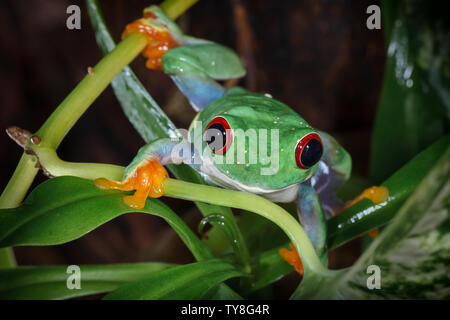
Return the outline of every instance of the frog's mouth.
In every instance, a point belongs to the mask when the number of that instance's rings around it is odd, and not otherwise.
[[[241,182],[231,178],[220,171],[211,163],[209,159],[203,159],[203,162],[200,168],[200,173],[207,183],[228,189],[232,189],[251,193],[260,195],[274,202],[291,202],[296,200],[300,183],[295,183],[281,189],[267,189],[256,186],[252,186],[244,184]]]

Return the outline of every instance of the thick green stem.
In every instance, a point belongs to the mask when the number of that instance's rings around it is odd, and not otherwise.
[[[199,184],[189,183],[184,181],[171,179],[166,179],[164,183],[165,196],[194,201],[209,203],[216,205],[237,208],[253,212],[262,216],[270,220],[279,226],[287,235],[297,248],[301,257],[306,274],[310,272],[315,274],[324,275],[329,275],[333,272],[325,268],[320,261],[306,233],[296,219],[292,217],[289,213],[277,205],[266,199],[256,195],[237,191],[223,189]],[[28,141],[27,147],[31,149],[36,155],[42,167],[53,176],[71,175],[93,180],[102,177],[114,180],[121,179],[124,168],[119,166],[103,164],[85,163],[76,163],[66,162],[58,158],[57,154],[53,149],[39,145],[37,146]]]
[[[14,173],[0,197],[0,209],[17,207],[21,203],[32,183],[39,169],[35,167],[36,162],[35,158],[24,153],[22,156]],[[0,250],[0,266],[5,267],[12,267],[16,265],[16,262],[12,248],[4,248]]]
[[[223,189],[204,185],[189,183],[184,181],[172,179],[166,179],[164,183],[165,196],[194,201],[199,201],[246,210],[260,215],[270,220],[280,227],[286,234],[296,247],[301,257],[306,275],[310,272],[317,274],[327,274],[332,272],[324,267],[320,261],[313,246],[304,230],[295,218],[282,208],[268,200],[257,195],[236,191]]]
[[[93,69],[75,88],[52,114],[38,131],[36,135],[42,139],[48,147],[56,149],[62,140],[76,122],[86,110],[108,85],[115,75],[120,72],[123,67],[128,64],[140,53],[147,43],[145,36],[141,34],[132,34],[125,39],[109,54],[96,65]],[[35,167],[36,163],[31,156],[24,154],[12,177],[4,191],[0,197],[0,208],[16,207],[20,204],[34,179],[38,170]]]
[[[117,45],[115,49],[112,51],[93,68],[52,114],[36,134],[41,138],[50,146],[56,149],[67,133],[86,110],[93,102],[104,90],[116,75],[121,71],[124,66],[129,64],[145,47],[147,43],[146,37],[140,33],[136,33],[127,37]]]
[[[17,207],[21,203],[33,181],[35,176],[38,171],[38,168],[36,168],[36,159],[32,156],[24,153],[21,158],[14,173],[0,197],[0,209],[8,208],[12,208]]]
[[[160,7],[164,12],[171,20],[175,20],[176,19],[184,12],[190,7],[195,4],[199,0],[166,0],[162,3],[161,3]]]

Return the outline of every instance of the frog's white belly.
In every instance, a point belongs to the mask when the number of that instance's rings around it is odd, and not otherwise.
[[[228,189],[232,189],[257,194],[275,202],[291,202],[296,201],[299,187],[299,183],[294,184],[281,189],[266,189],[259,187],[246,185],[229,177],[218,170],[209,160],[204,159],[204,160],[200,168],[200,175],[204,178],[207,183],[219,186]]]

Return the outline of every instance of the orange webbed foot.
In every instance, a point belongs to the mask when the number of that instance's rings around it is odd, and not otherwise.
[[[124,196],[123,199],[124,203],[131,207],[138,209],[142,209],[145,205],[146,200],[148,196],[155,198],[161,197],[164,193],[163,182],[168,176],[167,172],[157,159],[150,159],[138,167],[132,176],[129,177],[123,182],[114,181],[103,178],[96,179],[94,182],[97,187],[110,190],[111,189],[125,191],[137,190],[132,196]]]
[[[297,250],[293,244],[294,243],[290,243],[290,249],[283,248],[279,249],[279,253],[282,258],[292,266],[293,266],[296,271],[301,275],[299,276],[303,276],[304,272],[304,270],[302,262]]]
[[[344,209],[345,209],[364,199],[368,199],[370,200],[375,204],[379,204],[384,202],[388,200],[389,195],[389,191],[387,187],[383,186],[373,186],[371,187],[366,189],[358,196],[354,199],[346,203]]]
[[[146,36],[148,43],[146,47],[142,52],[142,55],[147,58],[146,67],[150,69],[162,70],[162,57],[170,49],[180,46],[182,43],[177,42],[171,34],[168,29],[161,27],[161,23],[157,21],[157,16],[153,13],[145,10],[143,18],[134,21],[127,25],[122,35],[122,39],[133,33],[141,33]],[[153,25],[152,21],[158,22]]]

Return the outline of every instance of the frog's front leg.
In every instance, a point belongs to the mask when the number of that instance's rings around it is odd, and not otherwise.
[[[141,148],[136,156],[130,164],[125,170],[123,181],[115,181],[102,178],[96,179],[94,182],[97,187],[104,189],[112,189],[124,191],[136,190],[132,196],[124,196],[123,201],[129,206],[138,209],[142,209],[145,205],[146,200],[148,196],[155,198],[161,197],[164,193],[164,188],[163,184],[168,175],[164,165],[173,163],[178,164],[183,162],[192,166],[198,166],[198,161],[193,148],[190,143],[186,141],[180,142],[172,141],[169,139],[159,139]]]
[[[327,229],[326,220],[322,208],[318,194],[311,185],[310,181],[307,181],[300,184],[296,203],[300,221],[303,227],[323,264],[327,265],[327,254],[326,245]],[[282,247],[279,252],[283,259],[293,266],[296,271],[301,275],[303,275],[303,267],[299,256],[294,246],[291,243],[291,249],[289,250]]]

